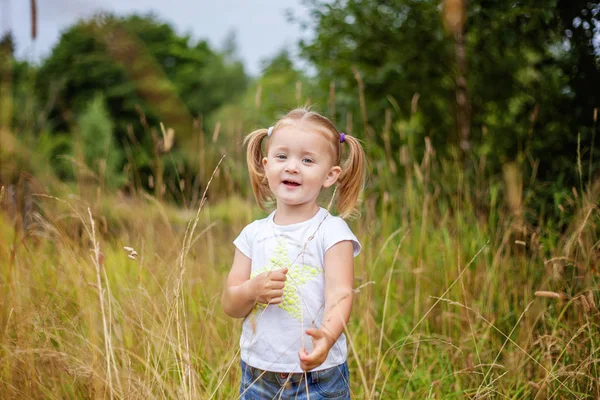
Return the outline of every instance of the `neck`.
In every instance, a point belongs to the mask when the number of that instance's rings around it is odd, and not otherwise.
[[[297,205],[288,205],[278,201],[277,204],[277,210],[274,217],[274,222],[279,225],[289,225],[306,221],[315,216],[319,209],[319,206],[315,203],[309,203]]]

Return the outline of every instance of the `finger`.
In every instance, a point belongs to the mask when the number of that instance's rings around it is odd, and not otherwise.
[[[269,288],[277,290],[281,290],[285,287],[285,283],[281,281],[273,281],[268,284]]]
[[[303,371],[307,371],[309,369],[309,365],[305,359],[308,354],[305,348],[303,346],[299,351],[298,353],[300,362],[300,366]]]
[[[303,371],[308,372],[308,367],[305,363],[301,362],[300,363],[300,367]]]
[[[286,274],[279,271],[275,273],[269,278],[273,281],[286,281],[287,279]]]
[[[317,359],[313,360],[301,360],[301,366],[303,366],[305,371],[312,370],[319,366],[320,365],[326,360],[324,359]]]
[[[313,351],[310,353],[308,353],[304,348],[304,353],[300,355],[300,360],[306,364],[310,364],[314,363],[318,355]]]
[[[300,366],[302,370],[307,372],[314,369],[315,368],[320,364],[313,362],[302,362],[301,360],[300,365]]]
[[[278,304],[282,302],[283,300],[283,296],[281,295],[271,295],[273,296],[269,296],[269,303],[274,304]]]
[[[273,271],[274,272],[279,276],[281,276],[286,277],[284,276],[288,273],[288,269],[287,267],[279,270]]]
[[[310,364],[301,363],[300,366],[303,371],[308,372],[315,368],[315,366]]]
[[[308,355],[308,353],[305,347],[303,346],[302,346],[298,353],[299,357],[301,361],[305,360],[305,359]]]
[[[323,333],[320,329],[310,328],[305,331],[307,335],[309,335],[315,339],[319,339],[319,338],[323,337]]]
[[[283,289],[283,288],[285,285],[285,283],[281,281],[270,281],[265,284],[265,289],[270,289],[268,290],[275,289]]]

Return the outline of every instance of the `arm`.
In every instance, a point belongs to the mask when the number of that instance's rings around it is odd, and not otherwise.
[[[234,318],[244,318],[252,309],[256,302],[256,297],[252,295],[250,286],[251,263],[251,259],[247,257],[236,248],[233,263],[227,281],[226,287],[222,295],[221,302],[224,312],[228,315]]]
[[[342,241],[333,246],[326,252],[324,261],[325,267],[325,309],[321,329],[310,329],[305,332],[313,338],[314,346],[313,350],[309,355],[303,347],[299,352],[301,368],[306,371],[316,368],[324,362],[331,348],[335,343],[343,331],[349,318],[352,306],[353,296],[354,262],[352,241]]]
[[[278,304],[282,302],[283,290],[286,278],[287,269],[267,272],[261,274],[251,279],[251,259],[246,256],[236,248],[234,259],[231,270],[228,277],[226,287],[222,295],[221,301],[224,312],[228,315],[234,318],[243,318],[248,315],[257,302],[267,304]]]

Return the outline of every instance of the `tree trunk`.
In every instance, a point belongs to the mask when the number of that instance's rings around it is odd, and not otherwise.
[[[456,86],[456,98],[458,109],[457,119],[460,135],[460,147],[463,152],[469,151],[470,147],[470,126],[471,122],[470,115],[470,105],[467,86],[467,72],[466,49],[464,31],[460,29],[455,36],[455,47],[457,67]]]
[[[467,71],[466,48],[464,29],[466,18],[466,14],[467,0],[444,0],[443,5],[443,20],[446,31],[453,35],[454,39],[456,63],[457,68],[456,75],[457,122],[459,134],[459,145],[463,154],[471,148],[470,139],[470,105],[467,87]]]

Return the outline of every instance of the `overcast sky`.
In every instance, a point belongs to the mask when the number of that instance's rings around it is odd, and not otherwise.
[[[162,19],[172,25],[180,33],[190,33],[195,39],[207,39],[212,47],[221,47],[229,32],[236,31],[238,52],[244,63],[248,73],[255,75],[260,72],[260,61],[273,55],[284,47],[289,49],[292,54],[297,54],[297,42],[304,34],[298,24],[287,22],[286,9],[304,20],[307,16],[307,11],[300,0],[129,0],[37,0],[38,8],[38,29],[36,42],[31,41],[30,0],[0,0],[0,29],[3,33],[10,29],[15,36],[17,47],[16,53],[19,58],[35,61],[45,58],[57,42],[62,31],[79,19],[87,17],[99,11],[109,11],[121,15],[132,13],[147,13],[153,11]]]

